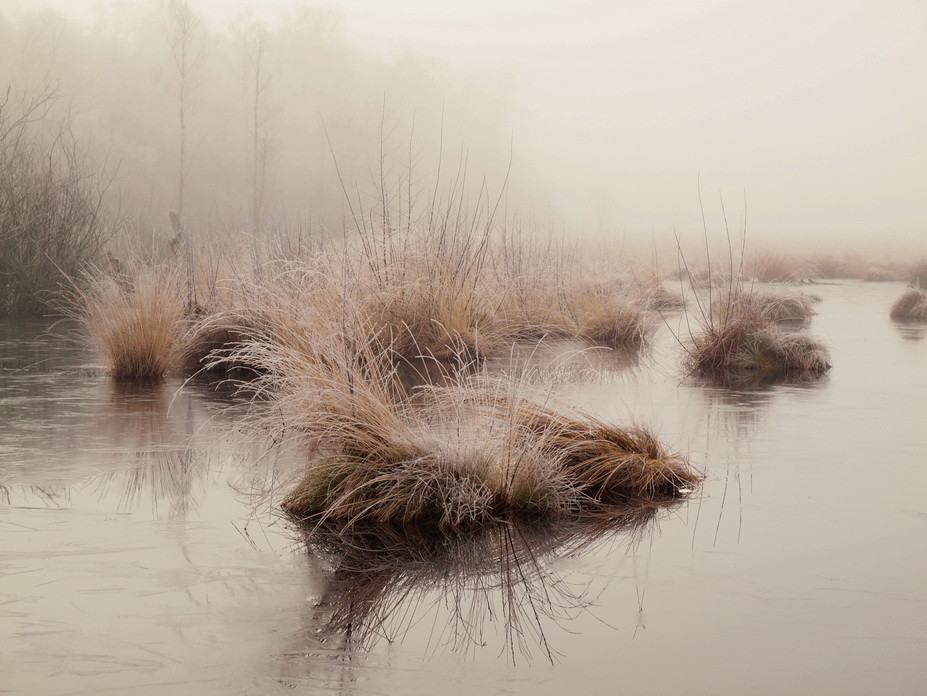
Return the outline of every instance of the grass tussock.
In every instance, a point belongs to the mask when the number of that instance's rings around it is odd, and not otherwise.
[[[787,283],[814,277],[816,270],[813,263],[791,255],[766,251],[756,253],[748,265],[753,278],[760,282],[775,283]]]
[[[922,257],[914,262],[911,267],[909,274],[909,281],[912,287],[922,290],[927,291],[927,257]]]
[[[814,315],[813,298],[807,295],[790,292],[764,292],[756,289],[749,291],[736,291],[730,296],[723,296],[714,303],[713,310],[722,320],[738,315],[749,316],[753,315],[771,322],[796,321],[804,321]]]
[[[776,319],[793,318],[788,315],[798,308],[799,302],[787,313],[784,309],[793,303],[777,298],[770,303],[769,298],[757,297],[735,288],[724,298],[713,305],[709,316],[701,320],[699,331],[693,333],[690,344],[687,348],[686,366],[690,374],[715,382],[728,383],[815,378],[825,373],[830,367],[829,352],[821,341],[803,332],[787,332],[775,324]]]
[[[73,293],[77,296],[75,315],[85,333],[98,349],[111,376],[121,379],[158,379],[177,368],[181,358],[185,311],[185,291],[182,277],[172,268],[137,264],[129,275],[115,277],[103,271],[88,272]]]
[[[248,343],[234,358],[262,367],[265,375],[256,386],[273,404],[262,427],[280,431],[279,437],[293,439],[308,455],[307,465],[281,505],[292,516],[313,522],[332,521],[345,526],[368,522],[423,525],[449,529],[467,528],[514,516],[591,515],[617,504],[679,499],[701,479],[686,460],[665,450],[644,429],[623,430],[588,417],[549,406],[529,396],[525,387],[507,382],[461,378],[456,385],[423,387],[410,396],[399,391],[390,377],[395,365],[376,345],[346,346],[341,333],[313,341],[319,350],[314,357],[261,342]]]
[[[187,248],[158,267],[183,291],[183,333],[180,350],[171,355],[177,362],[165,368],[194,374],[227,370],[257,372],[257,366],[227,361],[233,350],[255,338],[310,353],[303,330],[311,321],[313,335],[344,332],[347,343],[368,344],[398,364],[421,366],[423,361],[457,369],[474,367],[486,359],[509,355],[515,342],[562,338],[637,352],[645,348],[659,320],[649,309],[677,307],[682,300],[657,282],[589,281],[590,269],[567,252],[544,254],[535,249],[515,247],[481,232],[457,237],[436,231],[414,230],[395,233],[376,242],[362,237],[318,246],[311,255],[257,242],[237,256],[251,255],[251,263],[241,268],[211,257],[208,249]],[[150,264],[132,263],[113,282],[132,288],[135,273],[145,273]],[[80,302],[95,302],[92,293],[79,298]]]
[[[587,500],[596,504],[619,505],[632,505],[647,501],[664,501],[673,499],[697,484],[701,479],[686,459],[667,450],[648,429],[639,427],[621,428],[587,415],[575,415],[528,400],[520,400],[515,409],[514,421],[523,438],[538,442],[545,453],[557,459],[571,488],[580,491]]]
[[[927,291],[914,287],[908,289],[895,303],[892,308],[890,315],[892,319],[902,321],[916,321],[920,322],[927,321]]]
[[[574,268],[569,275],[553,269],[546,269],[541,276],[522,279],[518,287],[511,289],[502,310],[509,333],[522,339],[537,340],[549,338],[579,340],[593,345],[638,350],[645,347],[656,326],[656,318],[646,312],[647,296],[644,292],[633,293],[618,281],[585,281],[570,274],[583,275],[581,268]]]
[[[254,335],[255,329],[250,320],[232,312],[218,312],[199,317],[190,324],[183,338],[181,352],[179,357],[181,369],[187,374],[213,374],[218,373],[234,375],[240,377],[254,370],[252,366],[230,360],[232,353]]]

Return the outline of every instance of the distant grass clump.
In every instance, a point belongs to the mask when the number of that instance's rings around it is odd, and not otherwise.
[[[890,316],[893,319],[901,321],[927,321],[927,292],[919,288],[914,287],[907,290],[895,303],[892,307]]]
[[[761,282],[776,283],[791,282],[812,277],[816,271],[813,264],[790,255],[771,252],[760,252],[755,254],[749,266],[752,277]]]
[[[920,322],[927,321],[927,258],[921,258],[914,262],[910,268],[908,278],[911,285],[893,305],[890,314],[892,319],[900,321],[913,321]]]
[[[700,330],[692,335],[690,344],[687,348],[686,366],[690,374],[714,382],[731,383],[815,378],[825,373],[830,367],[829,352],[821,341],[805,333],[787,332],[775,324],[774,316],[781,315],[779,299],[771,304],[736,287],[731,290],[726,298],[714,304],[709,314],[700,320]]]
[[[513,280],[501,309],[502,319],[510,334],[523,340],[541,340],[546,338],[579,340],[594,345],[637,351],[645,347],[656,326],[655,318],[644,311],[646,293],[638,288],[633,289],[619,281],[589,280],[584,278],[590,271],[581,264],[575,263],[562,268],[542,265]]]
[[[716,314],[724,316],[737,314],[746,315],[757,315],[763,319],[773,322],[793,321],[803,321],[809,318],[814,314],[812,298],[806,295],[787,292],[764,292],[756,289],[749,291],[735,291],[733,296],[720,298],[713,308]]]
[[[913,263],[909,272],[909,281],[912,287],[927,291],[927,257],[922,257]]]
[[[79,281],[75,292],[78,309],[72,311],[84,332],[98,349],[111,376],[121,379],[157,379],[176,369],[182,355],[182,336],[186,314],[184,285],[178,273],[170,267],[135,264],[130,274],[115,276],[101,270],[89,272]]]

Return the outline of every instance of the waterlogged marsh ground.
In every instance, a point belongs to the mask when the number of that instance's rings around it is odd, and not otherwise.
[[[626,529],[604,530],[586,546],[569,530],[505,530],[446,549],[377,539],[362,553],[349,553],[324,538],[305,544],[249,496],[254,453],[235,431],[240,414],[226,394],[173,381],[159,389],[126,387],[103,378],[93,355],[38,334],[41,326],[3,324],[0,352],[0,690],[41,694],[151,693],[418,693],[642,694],[919,693],[927,674],[926,503],[927,326],[894,324],[887,314],[902,285],[851,283],[813,287],[823,298],[807,328],[830,343],[834,368],[822,382],[737,392],[680,381],[678,347],[665,329],[642,366],[592,384],[562,384],[562,394],[600,415],[654,425],[666,442],[690,454],[708,475],[699,497]]]

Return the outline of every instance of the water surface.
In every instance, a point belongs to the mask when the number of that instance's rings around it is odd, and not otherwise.
[[[844,283],[813,288],[823,299],[806,328],[829,343],[835,368],[821,382],[737,391],[696,385],[680,375],[678,347],[666,329],[638,367],[586,385],[559,371],[561,395],[602,416],[653,425],[667,442],[690,455],[708,477],[698,497],[671,510],[655,511],[600,530],[501,528],[450,543],[404,538],[301,537],[255,496],[255,473],[286,465],[236,432],[243,408],[215,385],[133,387],[109,381],[92,354],[31,324],[0,324],[0,691],[34,694],[212,694],[317,693],[361,694],[584,693],[917,694],[927,679],[927,503],[927,427],[927,346],[922,325],[899,325],[887,318],[900,284]]]

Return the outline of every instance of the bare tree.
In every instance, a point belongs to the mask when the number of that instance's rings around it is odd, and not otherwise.
[[[193,11],[186,0],[170,0],[169,7],[170,19],[169,40],[178,80],[177,89],[180,136],[179,140],[178,195],[175,231],[179,234],[184,221],[186,174],[187,166],[187,118],[192,94],[196,88],[195,78],[206,59],[207,51],[206,36],[199,13]]]
[[[106,175],[106,166],[91,160],[88,147],[72,135],[70,113],[54,114],[61,98],[56,89],[49,87],[35,93],[14,93],[11,86],[0,91],[0,316],[36,314],[44,310],[46,301],[56,299],[59,291],[73,281],[87,265],[101,260],[103,247],[113,228],[104,220],[103,202],[112,178]]]
[[[249,209],[253,233],[257,235],[261,232],[265,210],[266,177],[270,138],[268,124],[270,116],[270,108],[267,102],[267,95],[273,80],[268,74],[266,62],[267,56],[268,33],[265,27],[255,24],[240,33],[240,40],[245,54],[251,106],[250,121],[251,148]]]

